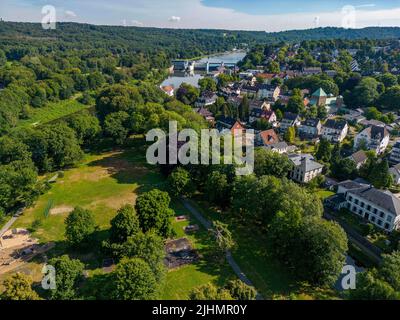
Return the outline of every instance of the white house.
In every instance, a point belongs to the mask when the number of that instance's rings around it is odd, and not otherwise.
[[[300,117],[298,114],[291,113],[289,112],[285,112],[282,120],[280,123],[280,129],[283,133],[284,132],[290,127],[297,127],[301,124]]]
[[[322,173],[324,166],[321,164],[315,161],[313,157],[309,154],[289,154],[289,159],[293,162],[294,168],[289,174],[289,176],[291,179],[300,183],[307,183],[314,179]]]
[[[392,163],[396,164],[400,163],[400,141],[399,141],[395,143],[390,154],[389,161]]]
[[[368,159],[367,154],[362,150],[360,150],[354,153],[349,157],[348,158],[353,161],[356,165],[356,168],[359,169],[366,163]]]
[[[388,191],[380,190],[368,185],[357,183],[353,181],[346,181],[338,184],[338,194],[344,198],[341,206],[346,208],[353,213],[367,220],[378,227],[389,232],[399,229],[400,223],[400,200],[395,195]]]
[[[348,131],[349,128],[347,122],[343,120],[328,119],[322,128],[322,137],[331,142],[338,143],[336,142],[341,142],[346,138]]]
[[[313,138],[317,137],[321,134],[322,126],[321,121],[318,119],[308,119],[304,121],[303,121],[299,127],[298,128],[299,135],[302,137],[309,138]]]
[[[394,166],[389,169],[390,174],[392,175],[394,184],[399,185],[400,183],[400,163]]]
[[[362,131],[356,135],[354,142],[354,147],[356,150],[360,148],[365,147],[369,150],[375,151],[378,155],[383,153],[386,149],[389,143],[390,137],[388,130],[384,127],[380,126],[370,126]]]
[[[258,86],[259,89],[258,96],[261,99],[268,99],[273,101],[277,101],[281,91],[279,87],[277,86],[265,84],[263,84]]]

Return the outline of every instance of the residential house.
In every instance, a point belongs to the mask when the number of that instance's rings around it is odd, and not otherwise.
[[[349,129],[347,122],[344,120],[342,120],[328,119],[324,125],[322,127],[322,137],[327,140],[334,143],[342,142],[346,137]]]
[[[357,110],[345,110],[346,114],[342,117],[349,122],[355,123],[356,124],[360,123],[366,119],[364,115],[364,111],[360,109],[355,109]]]
[[[257,136],[256,141],[257,145],[262,146],[266,149],[269,150],[276,152],[280,154],[284,154],[288,152],[289,148],[289,147],[286,142],[280,140],[274,129],[270,129],[270,130],[261,131]]]
[[[237,132],[245,130],[245,126],[240,121],[230,117],[222,117],[217,120],[216,129],[222,134],[226,134],[224,133],[230,132],[235,135]]]
[[[400,199],[390,192],[377,189],[369,185],[353,182],[355,181],[346,181],[339,184],[337,193],[341,197],[342,201],[338,201],[336,209],[345,208],[356,215],[365,219],[376,226],[388,232],[399,229],[400,223]]]
[[[285,112],[282,120],[280,123],[280,129],[283,133],[284,132],[290,127],[297,127],[301,124],[300,117],[298,114],[291,113],[289,112]]]
[[[173,97],[174,95],[174,87],[172,86],[161,86],[161,90],[170,97]]]
[[[322,72],[322,71],[321,67],[306,67],[302,69],[302,73],[304,76],[313,75],[321,74]]]
[[[215,119],[213,113],[211,112],[207,109],[203,107],[200,108],[195,111],[202,116],[205,120],[211,123],[214,123]]]
[[[307,183],[322,174],[324,166],[320,163],[316,162],[312,156],[308,154],[292,154],[288,157],[293,163],[294,167],[289,174],[289,176],[291,179],[300,183]]]
[[[260,73],[256,75],[256,77],[257,79],[262,81],[265,85],[266,84],[270,85],[272,81],[276,76],[276,74],[270,73]]]
[[[383,153],[386,149],[389,143],[390,137],[388,130],[384,127],[378,126],[370,126],[362,131],[356,135],[354,142],[354,147],[356,150],[364,147],[370,150],[375,151],[378,155]]]
[[[366,163],[368,159],[367,155],[364,150],[360,150],[354,153],[349,157],[348,158],[352,160],[356,165],[356,168],[359,169]]]
[[[243,97],[237,96],[232,96],[227,99],[227,103],[231,105],[236,108],[238,108],[241,104],[243,100]]]
[[[361,70],[359,66],[359,65],[358,61],[354,59],[354,60],[351,61],[350,66],[352,72],[357,72]]]
[[[391,163],[396,164],[400,163],[400,141],[398,141],[393,145],[389,158],[389,162]]]
[[[276,115],[274,111],[270,109],[269,110],[265,109],[254,109],[250,111],[249,120],[250,123],[252,123],[260,119],[265,119],[268,123],[272,124],[276,123],[277,119]]]
[[[322,126],[321,121],[318,119],[308,119],[304,121],[303,121],[298,128],[298,132],[301,138],[313,139],[321,135]]]
[[[390,174],[392,175],[394,184],[399,185],[400,183],[400,163],[393,166],[389,169]]]
[[[249,104],[249,109],[250,111],[255,110],[271,110],[271,105],[269,102],[260,100],[251,100]]]
[[[244,85],[241,89],[241,94],[248,94],[246,95],[256,98],[260,97],[259,96],[259,88],[258,86],[254,86]]]
[[[195,103],[195,106],[199,108],[209,106],[215,104],[215,103],[217,100],[218,96],[214,93],[209,91],[206,91],[202,93],[202,94],[197,100]]]
[[[274,129],[268,129],[270,130],[265,130],[258,133],[256,139],[256,141],[257,145],[262,146],[269,146],[280,142],[280,140]]]
[[[258,98],[263,99],[268,99],[275,102],[276,101],[277,101],[281,91],[279,86],[264,84],[260,85],[258,85],[258,90],[259,88],[258,94]]]

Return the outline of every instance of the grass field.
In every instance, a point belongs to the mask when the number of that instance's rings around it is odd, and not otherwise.
[[[77,206],[81,206],[92,211],[99,229],[98,233],[100,241],[107,238],[110,221],[115,215],[118,208],[127,203],[133,204],[138,194],[153,188],[164,186],[164,177],[155,169],[146,164],[142,148],[134,148],[127,151],[116,151],[99,154],[87,155],[84,161],[77,167],[64,172],[64,176],[59,178],[52,186],[48,192],[40,197],[34,207],[27,210],[15,223],[15,227],[30,229],[41,243],[52,242],[57,243],[55,249],[48,253],[49,257],[68,253],[73,257],[81,259],[85,263],[90,275],[88,286],[96,286],[90,279],[95,275],[103,275],[101,265],[103,257],[97,252],[92,252],[85,254],[79,254],[72,252],[65,246],[64,237],[64,221],[70,211]],[[199,224],[192,217],[186,222],[173,222],[173,226],[178,238],[188,237],[196,249],[202,257],[198,263],[190,265],[168,272],[162,294],[162,299],[187,299],[190,292],[194,287],[211,282],[221,286],[229,278],[234,277],[233,273],[229,266],[225,263],[221,265],[216,262],[212,255],[214,243],[206,230],[202,229],[198,232],[190,236],[184,235],[183,226],[191,224]],[[40,258],[26,264],[19,270],[32,276],[36,282],[40,281],[42,260]],[[191,215],[179,201],[173,201],[171,205],[177,215]],[[0,282],[4,279],[7,275],[1,275]],[[86,292],[91,290],[87,287]]]
[[[82,110],[90,108],[91,107],[80,103],[75,99],[78,97],[74,97],[74,98],[57,102],[50,103],[43,107],[39,108],[33,109],[29,119],[21,120],[18,122],[17,127],[35,126],[48,123],[50,122],[64,117]]]
[[[233,253],[234,258],[240,266],[242,270],[249,278],[265,299],[300,299],[304,300],[315,299],[334,299],[337,298],[335,291],[314,289],[295,282],[270,256],[267,251],[266,246],[267,239],[257,226],[248,225],[242,221],[238,221],[231,217],[226,213],[220,213],[209,207],[206,202],[196,199],[197,203],[193,203],[203,214],[211,219],[217,219],[228,223],[237,245]]]
[[[226,281],[231,278],[235,278],[232,269],[225,261],[222,265],[216,262],[212,255],[215,244],[206,230],[202,226],[197,233],[188,236],[184,232],[183,228],[188,225],[200,224],[191,216],[189,211],[178,201],[174,201],[172,206],[175,211],[176,215],[185,215],[190,217],[189,221],[179,222],[173,222],[173,226],[178,238],[184,237],[188,238],[202,257],[198,263],[182,267],[176,270],[169,271],[167,274],[167,280],[162,295],[162,299],[173,300],[178,300],[187,299],[191,290],[195,287],[211,282],[219,286],[223,286]]]

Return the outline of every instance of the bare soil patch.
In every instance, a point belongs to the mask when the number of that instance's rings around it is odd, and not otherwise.
[[[50,211],[50,215],[55,215],[68,214],[74,210],[74,208],[70,206],[59,206],[52,208]]]
[[[27,262],[37,255],[44,253],[54,247],[54,243],[48,243],[44,245],[39,245],[38,240],[32,237],[28,231],[24,229],[13,229],[6,232],[0,239],[0,275],[21,267]]]

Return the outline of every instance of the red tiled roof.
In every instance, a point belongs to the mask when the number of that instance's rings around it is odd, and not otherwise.
[[[273,129],[271,129],[269,130],[261,131],[260,136],[264,143],[264,145],[269,145],[274,144],[279,142],[279,139],[276,133]]]

